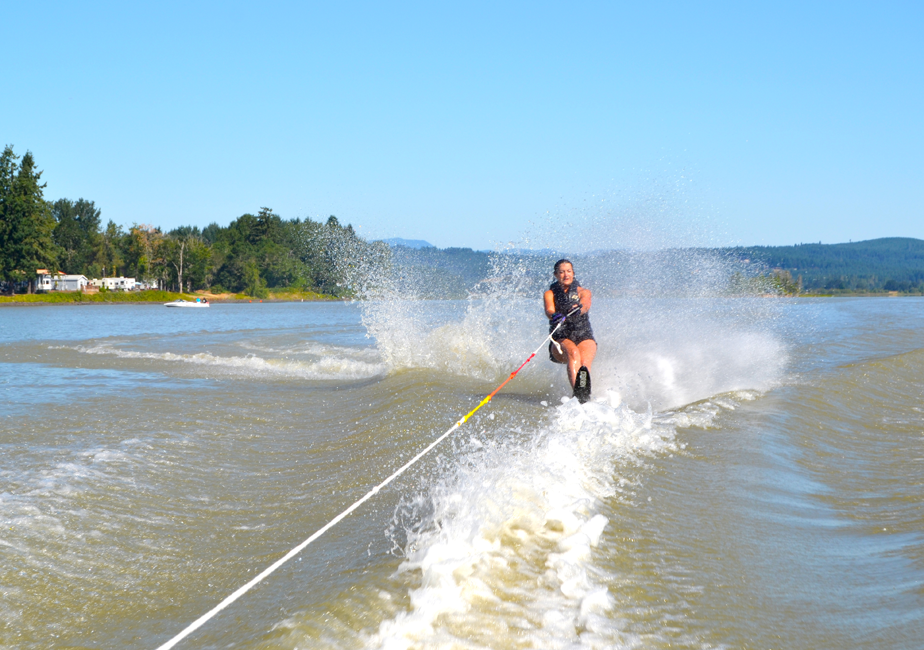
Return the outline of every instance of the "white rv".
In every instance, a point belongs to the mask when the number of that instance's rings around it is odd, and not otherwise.
[[[94,286],[101,289],[105,288],[106,290],[113,291],[130,291],[134,289],[136,285],[135,278],[128,278],[119,276],[121,277],[114,277],[90,280],[90,283]]]

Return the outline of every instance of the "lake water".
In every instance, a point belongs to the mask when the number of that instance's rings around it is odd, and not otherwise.
[[[497,397],[441,445],[320,539],[178,645],[182,648],[691,648],[870,649],[924,648],[924,299],[624,299],[596,300],[592,316],[601,350],[593,369],[594,401],[582,406],[570,397],[562,368],[540,353]],[[207,310],[171,310],[155,305],[36,306],[0,308],[0,648],[156,648],[314,532],[438,437],[521,364],[546,335],[539,301],[512,299],[502,305],[467,302],[216,304]]]

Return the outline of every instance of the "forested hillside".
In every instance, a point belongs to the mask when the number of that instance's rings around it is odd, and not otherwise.
[[[924,292],[924,241],[910,238],[883,238],[872,240],[839,244],[804,244],[774,247],[747,247],[727,249],[739,259],[764,264],[769,268],[789,271],[795,279],[801,276],[803,290],[871,292],[882,291]]]
[[[342,226],[334,215],[322,223],[305,218],[285,220],[265,207],[256,214],[243,214],[224,228],[214,223],[200,230],[196,225],[165,231],[154,225],[135,224],[126,231],[111,220],[103,227],[100,210],[93,201],[61,199],[52,203],[43,200],[44,187],[30,152],[20,159],[8,145],[0,157],[0,281],[9,286],[34,280],[36,268],[44,268],[92,277],[125,276],[143,280],[157,280],[165,289],[245,292],[255,296],[263,295],[268,288],[299,288],[334,295],[350,293],[344,279],[353,257],[387,254],[387,246],[381,242],[370,244],[358,238],[350,225]]]
[[[434,247],[414,248],[402,245],[392,246],[392,257],[394,266],[402,276],[402,281],[412,284],[414,295],[427,298],[456,298],[465,297],[473,286],[487,276],[489,271],[489,254],[467,248],[453,248],[439,249]]]
[[[793,246],[663,250],[650,252],[602,251],[572,256],[580,277],[595,281],[599,289],[617,294],[631,293],[689,291],[710,260],[722,260],[722,267],[729,276],[728,291],[732,293],[774,293],[793,294],[799,291],[821,293],[924,293],[924,241],[908,238],[886,238],[845,244],[802,244]],[[428,279],[422,289],[425,294],[462,296],[488,274],[490,268],[505,257],[507,267],[522,266],[536,288],[551,280],[551,263],[559,256],[548,251],[496,254],[464,249],[410,248],[399,246],[393,249],[396,266],[416,270],[416,277]],[[716,289],[715,278],[710,276],[710,287]]]

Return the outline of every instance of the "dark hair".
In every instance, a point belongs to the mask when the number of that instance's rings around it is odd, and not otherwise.
[[[555,263],[553,272],[558,273],[559,269],[562,264],[566,263],[573,266],[573,264],[569,259],[565,258],[559,260]]]

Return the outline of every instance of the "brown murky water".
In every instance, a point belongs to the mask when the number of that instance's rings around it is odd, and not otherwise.
[[[924,301],[875,299],[716,302],[710,305],[617,299],[594,306],[601,355],[594,369],[595,401],[583,406],[568,400],[561,370],[540,357],[457,434],[313,545],[176,647],[183,648],[839,648],[924,648],[924,594]],[[375,339],[369,339],[359,306],[344,304],[219,305],[189,314],[143,305],[0,308],[0,648],[156,648],[312,533],[451,426],[526,357],[545,336],[533,305],[520,304],[503,323],[475,320],[466,302],[418,303],[411,314],[376,316]]]

